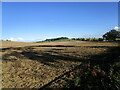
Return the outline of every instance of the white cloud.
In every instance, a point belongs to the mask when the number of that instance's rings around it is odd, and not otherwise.
[[[15,41],[28,42],[33,42],[38,41],[42,41],[44,39],[26,39],[19,37],[20,38],[10,37],[12,38],[8,38],[8,40]]]
[[[7,40],[16,41],[23,41],[25,39],[21,38],[16,38],[12,37]]]
[[[114,29],[119,30],[120,30],[120,27],[115,26]]]

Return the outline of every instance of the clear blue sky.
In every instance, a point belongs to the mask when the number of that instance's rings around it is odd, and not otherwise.
[[[118,3],[116,2],[60,2],[62,3],[56,2],[15,2],[4,2],[2,7],[3,11],[2,16],[3,14],[3,24],[2,39],[6,39],[17,40],[26,41],[43,40],[48,38],[52,38],[59,37],[63,36],[71,38],[78,37],[78,38],[85,37],[100,37],[106,32],[112,29],[116,26],[118,26]]]

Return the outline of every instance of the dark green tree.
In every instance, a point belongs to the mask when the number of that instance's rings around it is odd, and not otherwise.
[[[120,36],[120,32],[113,29],[111,31],[107,32],[103,35],[103,38],[109,41],[115,41],[117,37],[119,37]]]

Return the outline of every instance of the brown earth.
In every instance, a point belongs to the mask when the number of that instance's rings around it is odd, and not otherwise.
[[[70,70],[84,62],[90,58],[90,56],[95,55],[97,55],[101,53],[106,53],[106,52],[110,47],[114,47],[119,46],[118,43],[98,42],[84,42],[78,41],[64,42],[60,42],[40,43],[30,43],[16,42],[12,42],[8,41],[10,42],[3,42],[3,48],[5,48],[12,47],[10,48],[12,49],[7,49],[2,51],[2,75],[2,81],[3,88],[39,88],[43,86],[53,80],[57,77]],[[20,48],[12,48],[13,47],[22,47]],[[25,46],[30,46],[28,47],[23,47]]]

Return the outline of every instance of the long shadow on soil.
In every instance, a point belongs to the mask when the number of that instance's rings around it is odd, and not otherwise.
[[[116,46],[81,46],[68,45],[39,45],[34,47],[81,47],[94,48],[110,48],[111,47],[111,48]],[[35,46],[30,46],[33,47]]]
[[[106,52],[108,53],[104,53],[97,55],[95,55],[91,56],[89,60],[86,60],[88,65],[89,63],[91,67],[92,68],[97,65],[99,65],[101,69],[105,71],[105,72],[109,72],[111,67],[112,64],[113,66],[116,62],[120,62],[120,47],[116,47],[112,48],[108,48],[110,49]],[[67,75],[71,72],[66,72],[66,73],[62,75],[57,78],[56,78],[47,84],[40,88],[43,89],[49,87],[50,84],[51,86],[51,84],[59,79],[65,75]],[[116,66],[112,69],[114,69],[114,73],[119,72],[120,74],[119,70],[120,72],[119,68],[120,70],[120,66]],[[81,89],[79,88],[81,90],[82,88],[84,89],[82,90],[86,90],[85,88],[86,86],[82,87],[81,88]],[[80,69],[81,67],[80,66],[76,68],[73,70],[77,69]],[[99,90],[101,89],[97,89],[95,90]],[[104,89],[102,90],[106,90],[108,89]],[[90,89],[89,89],[88,90],[92,90]],[[86,62],[85,63],[86,65]]]
[[[102,46],[83,46],[86,47],[92,48],[94,47],[99,48],[103,47],[103,48],[107,47],[105,48],[109,48],[107,52],[108,53],[105,53],[97,55],[90,56],[90,59],[82,59],[72,56],[60,53],[55,50],[63,50],[61,49],[52,49],[48,51],[37,51],[37,52],[33,50],[30,47],[28,50],[24,50],[24,51],[20,53],[21,52],[13,52],[10,54],[6,54],[2,57],[4,58],[10,56],[10,55],[15,56],[21,58],[23,57],[20,55],[24,55],[27,59],[28,58],[32,60],[36,60],[46,65],[53,66],[51,67],[56,67],[58,66],[48,63],[50,62],[54,62],[58,63],[58,60],[70,61],[79,62],[89,62],[94,65],[100,65],[107,70],[109,69],[109,64],[114,64],[112,63],[117,62],[120,55],[119,52],[120,54],[120,47],[103,46]],[[44,47],[68,47],[67,46],[62,45],[40,45],[43,47]],[[10,60],[4,59],[2,60],[6,60],[8,61]],[[71,47],[75,47],[76,46],[72,46]],[[69,48],[71,46],[68,46]],[[38,47],[40,47],[39,45]],[[75,53],[74,51],[73,53]]]
[[[106,72],[110,70],[111,66],[112,64],[113,66],[116,62],[120,62],[120,47],[115,47],[113,48],[109,48],[107,52],[108,53],[104,53],[97,55],[91,56],[90,60],[91,59],[90,61],[89,61],[92,66],[99,65],[102,69],[106,71]],[[116,68],[117,70],[119,69],[117,68]],[[120,67],[119,66],[119,68],[120,68]]]
[[[72,56],[61,54],[55,51],[49,51],[41,52],[43,51],[38,52],[30,51],[25,51],[21,53],[23,55],[28,58],[32,60],[36,60],[46,65],[51,66],[56,68],[59,67],[54,64],[50,64],[49,62],[53,62],[58,63],[58,60],[70,61],[79,62],[85,62],[85,60],[82,60],[78,58]]]
[[[117,62],[120,62],[120,47],[111,47],[107,46],[106,48],[108,48],[108,51],[105,53],[100,54],[98,55],[94,55],[90,56],[90,59],[82,59],[75,57],[71,56],[58,53],[57,50],[55,53],[54,49],[50,52],[37,51],[37,52],[31,49],[29,51],[29,49],[22,52],[14,52],[10,54],[5,54],[7,55],[3,57],[6,57],[10,55],[12,55],[16,56],[23,55],[28,58],[32,60],[36,60],[46,65],[51,66],[57,68],[58,66],[48,63],[51,62],[57,62],[59,60],[72,61],[76,62],[74,61],[78,62],[89,63],[90,61],[91,66],[99,65],[103,70],[107,72],[108,71],[109,73],[110,67],[110,66]],[[113,68],[117,71],[118,71],[120,66],[115,68]],[[90,46],[88,47],[92,48],[95,46]],[[97,47],[96,45],[96,48],[99,48],[99,46]],[[104,48],[106,47],[104,46],[103,46]],[[19,57],[21,58],[23,56]]]

